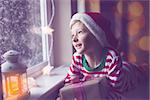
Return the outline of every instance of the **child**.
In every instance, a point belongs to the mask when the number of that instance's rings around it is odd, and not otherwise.
[[[72,44],[76,51],[73,55],[72,59],[72,63],[69,70],[68,74],[65,80],[66,83],[70,83],[68,82],[74,83],[89,80],[91,79],[104,77],[106,78],[105,87],[106,92],[103,92],[103,98],[106,99],[112,99],[116,100],[121,98],[121,94],[123,91],[127,91],[130,87],[134,86],[136,82],[135,80],[132,80],[135,75],[131,75],[132,73],[133,68],[131,68],[129,63],[122,61],[122,59],[119,52],[115,49],[113,49],[117,47],[117,41],[113,35],[110,30],[110,23],[107,19],[103,17],[101,13],[92,12],[89,12],[85,13],[78,13],[73,16],[71,20],[70,25],[72,37]],[[130,74],[128,73],[131,72]]]

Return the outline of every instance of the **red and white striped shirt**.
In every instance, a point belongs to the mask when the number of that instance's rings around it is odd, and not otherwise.
[[[121,92],[125,90],[130,87],[130,83],[132,82],[129,82],[126,76],[130,76],[129,75],[125,75],[124,73],[128,74],[128,70],[130,70],[128,66],[131,66],[126,62],[122,61],[122,59],[120,55],[116,50],[109,48],[107,48],[106,52],[104,56],[105,56],[105,62],[103,68],[101,70],[97,70],[91,71],[87,70],[83,65],[83,55],[75,53],[74,54],[72,58],[72,63],[70,67],[69,71],[65,80],[66,83],[71,81],[72,80],[76,79],[80,81],[84,81],[90,79],[101,77],[105,77],[107,82],[107,86],[105,87],[110,87],[106,89],[107,91],[105,98],[108,99],[116,99],[121,98]],[[122,67],[125,67],[126,70],[122,70],[125,69]]]

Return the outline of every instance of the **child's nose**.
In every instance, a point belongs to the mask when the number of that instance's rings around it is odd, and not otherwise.
[[[77,42],[78,40],[77,36],[74,36],[73,38],[73,42]]]

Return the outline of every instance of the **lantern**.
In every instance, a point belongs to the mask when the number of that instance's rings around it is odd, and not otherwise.
[[[20,56],[19,52],[18,52],[14,50],[9,50],[11,51],[7,51],[3,56],[3,58],[7,61],[5,62],[1,65],[2,73],[2,77],[3,89],[4,99],[9,100],[26,100],[28,97],[30,93],[28,88],[27,73],[26,71],[27,67],[23,64],[19,62],[19,54]]]

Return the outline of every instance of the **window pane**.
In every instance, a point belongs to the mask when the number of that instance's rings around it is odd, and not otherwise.
[[[41,26],[40,15],[40,0],[0,0],[0,55],[4,54],[7,51],[12,49],[21,52],[22,58],[23,56],[23,61],[28,65],[26,66],[30,67],[39,63],[43,61],[42,52],[42,38],[40,26]]]

